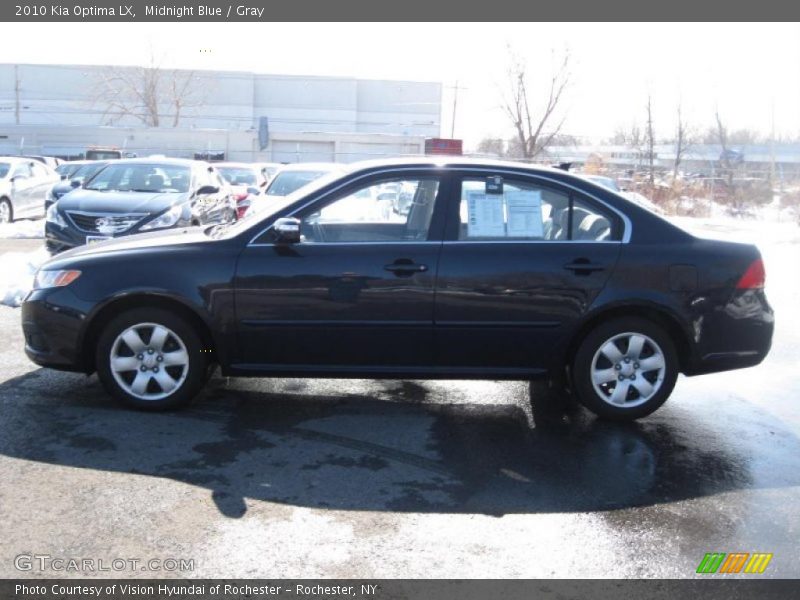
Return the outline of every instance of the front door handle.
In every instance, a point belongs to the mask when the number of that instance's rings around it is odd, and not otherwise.
[[[424,272],[428,270],[427,264],[418,264],[409,259],[399,259],[392,263],[384,266],[384,270],[386,270],[394,273],[398,276],[409,276],[419,272]]]
[[[582,275],[605,270],[605,266],[598,263],[592,263],[588,258],[577,258],[572,263],[568,263],[563,266],[564,269],[572,271],[576,274]]]

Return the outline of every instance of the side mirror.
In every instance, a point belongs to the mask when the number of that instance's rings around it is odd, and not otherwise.
[[[74,179],[70,181],[70,184],[72,188],[77,188],[81,186],[82,185],[82,181],[78,179]]]
[[[219,193],[220,190],[219,187],[211,185],[204,185],[199,188],[196,193],[197,196],[211,195]]]
[[[291,244],[300,242],[300,220],[292,217],[285,218],[280,218],[276,220],[273,226],[273,230],[275,233],[276,242],[280,243]]]
[[[247,193],[253,195],[257,195],[260,193],[259,189],[251,186],[247,188]]]

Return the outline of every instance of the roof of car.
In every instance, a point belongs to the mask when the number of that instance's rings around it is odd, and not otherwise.
[[[0,156],[0,161],[7,162],[27,162],[31,163],[34,162],[38,162],[30,157],[10,156]]]
[[[363,170],[397,166],[414,167],[429,167],[433,166],[450,167],[484,167],[501,169],[520,169],[550,173],[566,173],[565,170],[549,166],[513,161],[483,158],[475,158],[459,156],[437,155],[433,156],[401,157],[390,159],[376,159],[356,162],[345,165],[346,170],[352,172]]]
[[[320,162],[302,162],[300,163],[292,163],[281,165],[281,171],[301,171],[316,170],[335,171],[340,170],[344,172],[348,170],[349,165],[340,163]]]
[[[189,167],[197,165],[202,166],[211,166],[210,164],[204,161],[200,161],[191,159],[167,157],[159,156],[154,156],[150,157],[144,157],[115,159],[109,162],[109,164],[155,164],[179,166],[184,166]]]
[[[211,163],[212,166],[217,167],[231,167],[235,168],[256,169],[256,170],[260,168],[260,165],[255,163],[224,161],[226,162],[217,162]]]

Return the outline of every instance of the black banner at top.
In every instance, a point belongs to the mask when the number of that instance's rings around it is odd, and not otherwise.
[[[170,2],[147,0],[14,0],[0,3],[0,21],[38,22],[227,22],[322,21],[482,21],[486,22],[527,21],[784,21],[800,19],[800,4],[778,0],[763,0],[747,3],[732,3],[704,0],[672,0],[668,2],[643,2],[639,0],[583,0],[526,2],[518,0],[493,0],[489,2],[459,2],[452,0],[237,0],[181,0]]]

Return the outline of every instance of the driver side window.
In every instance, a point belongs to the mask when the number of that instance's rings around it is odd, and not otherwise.
[[[396,178],[374,181],[335,199],[301,218],[301,241],[315,243],[341,243],[423,241],[427,239],[439,187],[439,179],[432,177]]]
[[[31,168],[29,164],[25,163],[26,164],[21,164],[17,166],[13,174],[13,178],[27,179],[32,177],[32,173]]]

